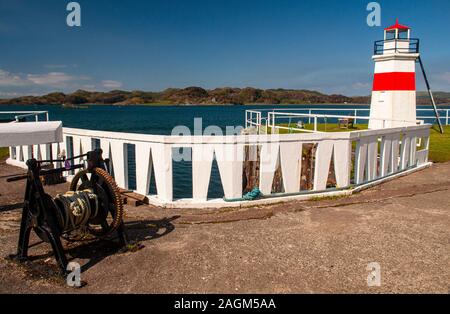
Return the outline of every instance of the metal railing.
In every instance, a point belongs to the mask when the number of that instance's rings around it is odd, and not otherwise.
[[[420,40],[416,38],[411,38],[413,39],[397,39],[383,40],[375,41],[374,46],[374,54],[377,55],[381,55],[387,52],[400,53],[419,53]],[[393,48],[385,48],[385,43],[393,43],[395,44]],[[407,47],[402,47],[398,45],[400,43],[407,43],[410,45]]]
[[[353,124],[357,125],[369,119],[370,109],[366,108],[310,108],[306,109],[300,108],[281,108],[277,109],[258,109],[250,110],[254,116],[259,118],[252,118],[251,114],[246,112],[246,127],[252,126],[256,127],[258,131],[262,131],[264,126],[264,121],[267,120],[266,127],[271,123],[269,117],[266,119],[262,117],[263,112],[267,112],[267,116],[271,113],[276,113],[278,112],[283,113],[287,112],[292,113],[301,113],[305,119],[305,123],[310,124],[314,124],[314,116],[321,117],[327,116],[330,118],[349,118],[353,119]],[[426,123],[434,123],[436,120],[433,109],[419,109],[416,110],[418,114],[417,119]],[[439,117],[442,124],[446,125],[450,125],[450,109],[438,109]],[[429,111],[432,115],[426,115]],[[260,113],[260,116],[255,114]],[[327,114],[329,113],[336,113],[334,114]]]
[[[355,119],[366,120],[371,120],[382,121],[382,128],[390,128],[392,123],[396,123],[405,126],[420,125],[425,123],[421,120],[410,121],[406,120],[390,119],[376,118],[365,116],[338,115],[322,114],[309,114],[281,112],[268,112],[268,128],[272,134],[279,132],[276,130],[288,130],[290,134],[293,131],[311,133],[324,133],[323,131],[319,131],[319,122],[324,122],[326,131],[327,124],[331,123],[333,119],[338,122],[341,120],[352,120],[353,124]],[[298,119],[303,122],[303,119],[312,120],[313,130],[292,126],[292,120]],[[289,123],[286,127],[284,123],[277,123],[277,119],[289,119]]]
[[[262,114],[260,111],[246,110],[245,115],[246,115],[245,120],[245,125],[246,129],[250,127],[255,127],[257,130],[258,135],[261,131],[262,121]]]
[[[0,111],[0,115],[6,115],[11,116],[13,117],[15,122],[20,122],[20,121],[29,117],[33,117],[36,122],[40,121],[39,117],[45,115],[43,122],[44,121],[49,121],[49,115],[48,111]]]

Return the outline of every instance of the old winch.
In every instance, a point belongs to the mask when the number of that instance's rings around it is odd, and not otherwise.
[[[31,231],[34,230],[38,237],[45,242],[50,243],[61,270],[65,272],[68,263],[61,242],[61,238],[71,241],[80,240],[80,235],[84,238],[107,238],[117,231],[119,239],[124,246],[128,243],[123,222],[123,205],[119,189],[114,180],[108,172],[106,164],[102,157],[102,150],[95,150],[84,155],[62,160],[37,161],[36,159],[27,160],[28,174],[8,179],[8,182],[26,179],[27,181],[17,253],[14,257],[20,261],[26,261],[28,257],[29,241]],[[58,195],[54,198],[45,193],[40,176],[73,170],[81,169],[73,178],[68,192]],[[64,163],[65,167],[56,169],[44,170],[40,168],[42,163]],[[71,161],[87,157],[85,163],[72,166]]]
[[[57,212],[61,229],[65,231],[74,230],[86,226],[89,221],[97,216],[98,212],[98,196],[94,193],[93,188],[89,190],[81,191],[70,191],[63,194],[58,194],[54,200],[55,204],[59,210]]]

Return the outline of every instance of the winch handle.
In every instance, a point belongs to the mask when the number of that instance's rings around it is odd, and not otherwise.
[[[9,177],[6,181],[9,183],[10,182],[14,182],[27,179],[28,177],[28,175],[26,174],[24,175],[18,176],[10,178]]]
[[[84,157],[88,156],[88,154],[84,154],[82,155],[76,156],[68,158],[63,159],[59,159],[43,160],[36,161],[39,163],[51,163],[60,162],[62,163],[66,161],[71,161],[80,158],[80,159]]]
[[[63,159],[51,160],[34,160],[38,164],[47,163],[62,162],[66,163],[70,166],[55,169],[43,170],[39,170],[39,175],[46,175],[64,172],[84,168],[84,164],[74,165],[70,165],[69,161],[72,161],[76,159],[80,159],[84,157],[88,157],[88,162],[89,166],[88,167],[93,169],[97,167],[104,168],[103,163],[106,163],[107,168],[109,165],[109,159],[103,160],[102,155],[103,151],[99,148],[88,153],[77,156],[72,157]],[[14,182],[27,179],[29,174],[25,174],[23,175],[17,176],[9,178],[5,181],[10,182]]]
[[[61,168],[45,170],[41,170],[39,173],[40,177],[42,175],[47,175],[64,172],[66,171],[70,171],[78,169],[84,168],[84,165],[82,164],[78,164],[80,165],[74,165],[69,168]],[[14,177],[9,178],[5,181],[10,182],[14,182],[27,179],[28,178],[28,174],[24,174],[26,175],[22,175]]]

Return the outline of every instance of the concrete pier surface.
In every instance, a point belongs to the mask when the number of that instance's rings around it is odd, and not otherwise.
[[[37,256],[29,265],[19,265],[5,258],[16,251],[25,182],[6,183],[5,175],[24,172],[0,161],[0,293],[94,293],[98,292],[111,293],[384,293],[450,293],[450,163],[436,164],[429,168],[375,187],[347,198],[319,200],[233,210],[161,209],[148,206],[126,208],[126,223],[130,238],[143,244],[144,248],[136,252],[119,253],[116,246],[108,242],[68,245],[67,253],[83,266],[82,280],[88,285],[80,289],[69,288],[62,279],[54,275],[57,268],[49,245],[43,244],[30,249],[30,255]],[[367,279],[370,272],[366,267],[374,261],[381,266],[381,286],[368,287]],[[67,183],[46,189],[51,196],[67,190]]]

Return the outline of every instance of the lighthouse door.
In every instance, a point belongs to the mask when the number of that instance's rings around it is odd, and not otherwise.
[[[371,117],[369,121],[369,129],[379,129],[388,127],[389,121],[391,118],[392,113],[392,109],[387,98],[389,94],[385,91],[377,91],[372,94]]]

